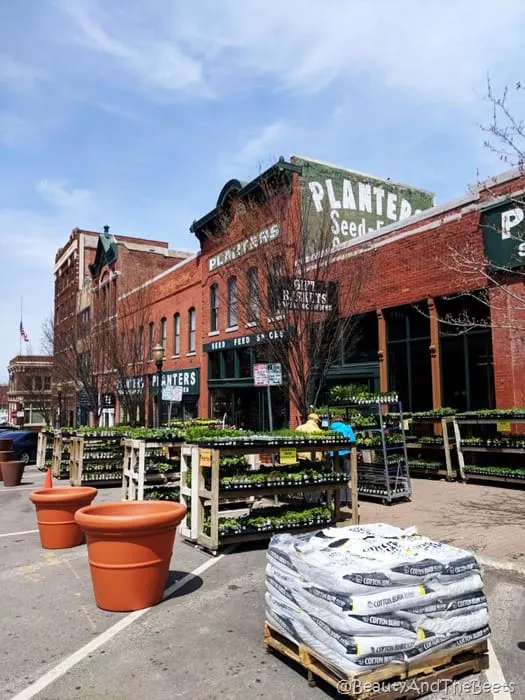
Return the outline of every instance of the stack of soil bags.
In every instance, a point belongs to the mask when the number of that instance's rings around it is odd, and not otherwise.
[[[383,524],[328,529],[304,535],[277,534],[269,544],[266,574],[266,614],[268,623],[279,632],[298,644],[303,643],[325,660],[341,670],[350,673],[394,662],[405,663],[419,659],[438,649],[455,649],[487,638],[490,634],[487,605],[479,564],[472,553],[419,536],[413,528],[406,530]]]

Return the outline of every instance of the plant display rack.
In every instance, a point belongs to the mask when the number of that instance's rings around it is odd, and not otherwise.
[[[233,543],[267,539],[276,532],[292,530],[298,532],[315,530],[336,523],[340,515],[340,489],[347,484],[346,477],[342,472],[338,450],[351,450],[352,523],[358,523],[357,464],[355,444],[339,436],[307,436],[298,434],[294,437],[257,439],[257,436],[245,439],[229,438],[183,446],[181,460],[181,500],[189,507],[190,515],[183,534],[203,548],[214,553],[222,546]],[[298,454],[309,453],[313,456],[334,451],[333,466],[328,474],[310,478],[305,474],[292,478],[294,467],[300,467]],[[257,471],[248,471],[235,480],[225,481],[228,477],[221,476],[221,464],[225,458],[242,459],[254,455],[271,455],[273,462],[269,465],[261,463]],[[301,496],[326,494],[326,506],[296,500]],[[292,456],[292,462],[280,463],[274,457],[284,455],[283,448]],[[266,508],[260,507],[265,496],[272,503]],[[191,471],[191,486],[187,485],[186,476]],[[313,462],[312,466],[321,465],[321,462]]]
[[[180,443],[170,443],[164,440],[157,441],[153,440],[125,438],[123,444],[123,458],[121,475],[122,493],[122,500],[144,500],[146,494],[145,487],[155,484],[171,489],[179,485],[178,480],[180,469],[180,461],[178,457],[170,453],[171,448],[180,448]]]
[[[481,457],[498,456],[506,460],[510,457],[525,456],[525,434],[513,434],[508,430],[514,426],[525,425],[525,411],[516,409],[505,411],[468,412],[455,415],[455,424],[457,431],[457,438],[456,445],[459,468],[464,480],[485,481],[489,483],[525,486],[525,468],[520,460],[519,466],[472,464],[465,461],[465,455],[477,455]],[[472,433],[476,427],[491,426],[496,426],[496,436],[474,437]],[[505,432],[501,429],[505,424]]]
[[[113,433],[109,432],[103,433],[97,433],[78,435],[71,437],[70,446],[70,477],[71,485],[76,486],[84,485],[113,486],[121,483],[123,454],[122,437],[121,433]]]
[[[444,415],[437,412],[426,414],[414,414],[406,420],[413,425],[429,424],[440,425],[441,429],[441,435],[434,438],[422,438],[407,442],[407,447],[410,451],[415,450],[419,452],[442,450],[445,461],[445,469],[440,464],[433,460],[429,462],[427,467],[424,460],[410,460],[409,464],[412,471],[416,471],[421,474],[443,477],[450,481],[456,479],[457,473],[453,467],[452,452],[454,447],[458,440],[457,427],[454,415]],[[461,476],[461,468],[459,471]]]
[[[43,469],[51,468],[53,476],[58,479],[68,478],[70,470],[70,434],[67,432],[57,431],[49,432],[45,431],[45,450],[43,460]],[[42,460],[42,456],[39,457],[37,452],[37,459]]]
[[[53,434],[48,431],[43,430],[38,433],[37,446],[36,466],[39,471],[44,471],[48,466],[51,467],[52,459],[52,442]]]
[[[394,394],[380,394],[367,397],[356,397],[348,396],[337,401],[331,402],[328,408],[329,415],[335,411],[345,413],[350,424],[355,426],[358,454],[358,495],[381,500],[384,503],[391,504],[398,499],[410,499],[412,492],[410,477],[404,419],[401,404]]]

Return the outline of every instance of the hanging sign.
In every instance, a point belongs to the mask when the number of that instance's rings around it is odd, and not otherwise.
[[[289,465],[297,463],[297,448],[280,448],[279,453],[279,463],[282,465]]]
[[[200,466],[203,467],[211,467],[212,457],[212,450],[210,449],[202,449],[201,447],[200,452]]]
[[[162,389],[162,399],[166,401],[177,402],[181,402],[183,394],[183,386],[164,386]]]

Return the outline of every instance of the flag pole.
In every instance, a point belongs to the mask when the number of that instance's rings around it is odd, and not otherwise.
[[[23,311],[23,298],[21,295],[20,312],[20,317],[19,338],[19,354],[21,357],[22,353],[22,334],[21,332],[23,321],[22,315]]]

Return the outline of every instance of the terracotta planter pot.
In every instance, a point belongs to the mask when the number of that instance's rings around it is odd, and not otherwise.
[[[21,482],[25,466],[25,462],[20,460],[21,461],[12,460],[14,461],[5,461],[1,463],[2,476],[5,487],[11,487],[18,486]]]
[[[86,534],[90,567],[96,602],[99,608],[112,611],[132,611],[149,607],[159,602],[162,598],[167,579],[169,566],[173,548],[176,529],[186,513],[186,507],[182,504],[165,501],[128,501],[97,504],[80,509],[74,517]]]
[[[40,538],[42,547],[46,549],[63,549],[73,547],[82,544],[84,540],[84,534],[75,521],[75,513],[78,509],[90,505],[97,493],[97,489],[90,487],[58,487],[38,489],[30,493],[30,499],[35,505]]]
[[[12,450],[12,440],[7,438],[0,438],[0,452],[4,451],[8,451]]]
[[[11,461],[13,458],[13,451],[10,449],[6,449],[4,450],[0,450],[0,463],[6,461]]]

